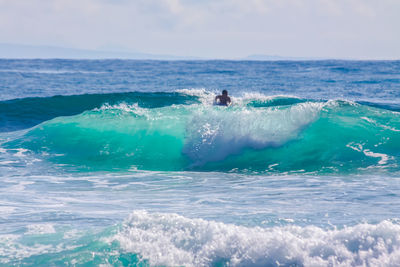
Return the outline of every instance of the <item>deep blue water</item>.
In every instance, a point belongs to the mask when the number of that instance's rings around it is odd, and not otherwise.
[[[400,261],[400,104],[400,61],[145,61],[123,60],[2,60],[0,66],[0,263],[7,266],[98,266],[278,266],[398,266]],[[214,97],[223,89],[229,90],[233,104],[229,107],[213,106]]]

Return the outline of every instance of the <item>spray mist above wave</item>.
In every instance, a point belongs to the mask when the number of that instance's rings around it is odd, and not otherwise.
[[[113,105],[107,104],[74,116],[54,118],[31,129],[21,138],[17,138],[6,143],[5,148],[23,148],[42,155],[50,161],[60,164],[66,164],[84,170],[126,170],[133,169],[172,171],[191,170],[200,171],[279,172],[315,172],[319,173],[356,172],[372,168],[376,170],[397,170],[400,147],[400,121],[398,113],[344,101],[309,101],[293,97],[276,96],[272,97],[251,94],[234,99],[235,105],[227,108],[211,105],[215,94],[202,90],[192,90],[185,93],[190,97],[196,97],[195,102],[144,106],[140,104],[121,103]]]

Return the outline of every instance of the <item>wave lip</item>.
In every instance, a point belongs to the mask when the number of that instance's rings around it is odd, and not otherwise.
[[[19,130],[29,128],[51,119],[62,116],[68,116],[77,115],[83,112],[99,108],[105,104],[109,105],[130,104],[136,104],[142,107],[151,108],[167,106],[178,104],[187,104],[198,103],[196,96],[187,95],[176,92],[166,93],[162,92],[146,93],[138,92],[133,92],[129,93],[92,94],[43,97],[32,97],[0,101],[0,132],[6,132]]]
[[[199,219],[190,219],[176,214],[154,213],[149,213],[145,211],[134,211],[123,225],[119,233],[112,237],[108,241],[118,241],[123,249],[128,252],[139,253],[144,259],[148,259],[151,265],[158,265],[175,266],[179,265],[192,266],[219,266],[223,265],[232,266],[396,266],[400,260],[400,225],[389,221],[384,221],[374,225],[366,223],[340,229],[333,229],[327,230],[313,226],[302,227],[298,226],[291,226],[267,228],[256,227],[252,228]]]

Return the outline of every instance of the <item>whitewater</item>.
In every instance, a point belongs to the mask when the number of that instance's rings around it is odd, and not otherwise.
[[[400,266],[400,61],[146,61],[124,60],[0,60],[0,265],[11,266]],[[223,89],[228,90],[234,104],[228,107],[213,106],[214,97]]]

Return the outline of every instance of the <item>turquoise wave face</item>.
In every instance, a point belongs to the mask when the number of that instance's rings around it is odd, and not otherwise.
[[[400,147],[400,120],[397,112],[372,107],[344,101],[330,101],[322,102],[302,100],[292,97],[246,97],[234,99],[235,105],[227,108],[209,105],[214,95],[204,94],[199,100],[190,104],[174,104],[143,107],[143,105],[122,103],[114,105],[105,105],[70,117],[58,117],[40,124],[26,132],[23,137],[6,143],[6,147],[23,148],[28,149],[54,163],[72,166],[80,170],[105,171],[138,169],[142,170],[179,171],[183,170],[264,173],[304,172],[331,173],[397,170]]]

